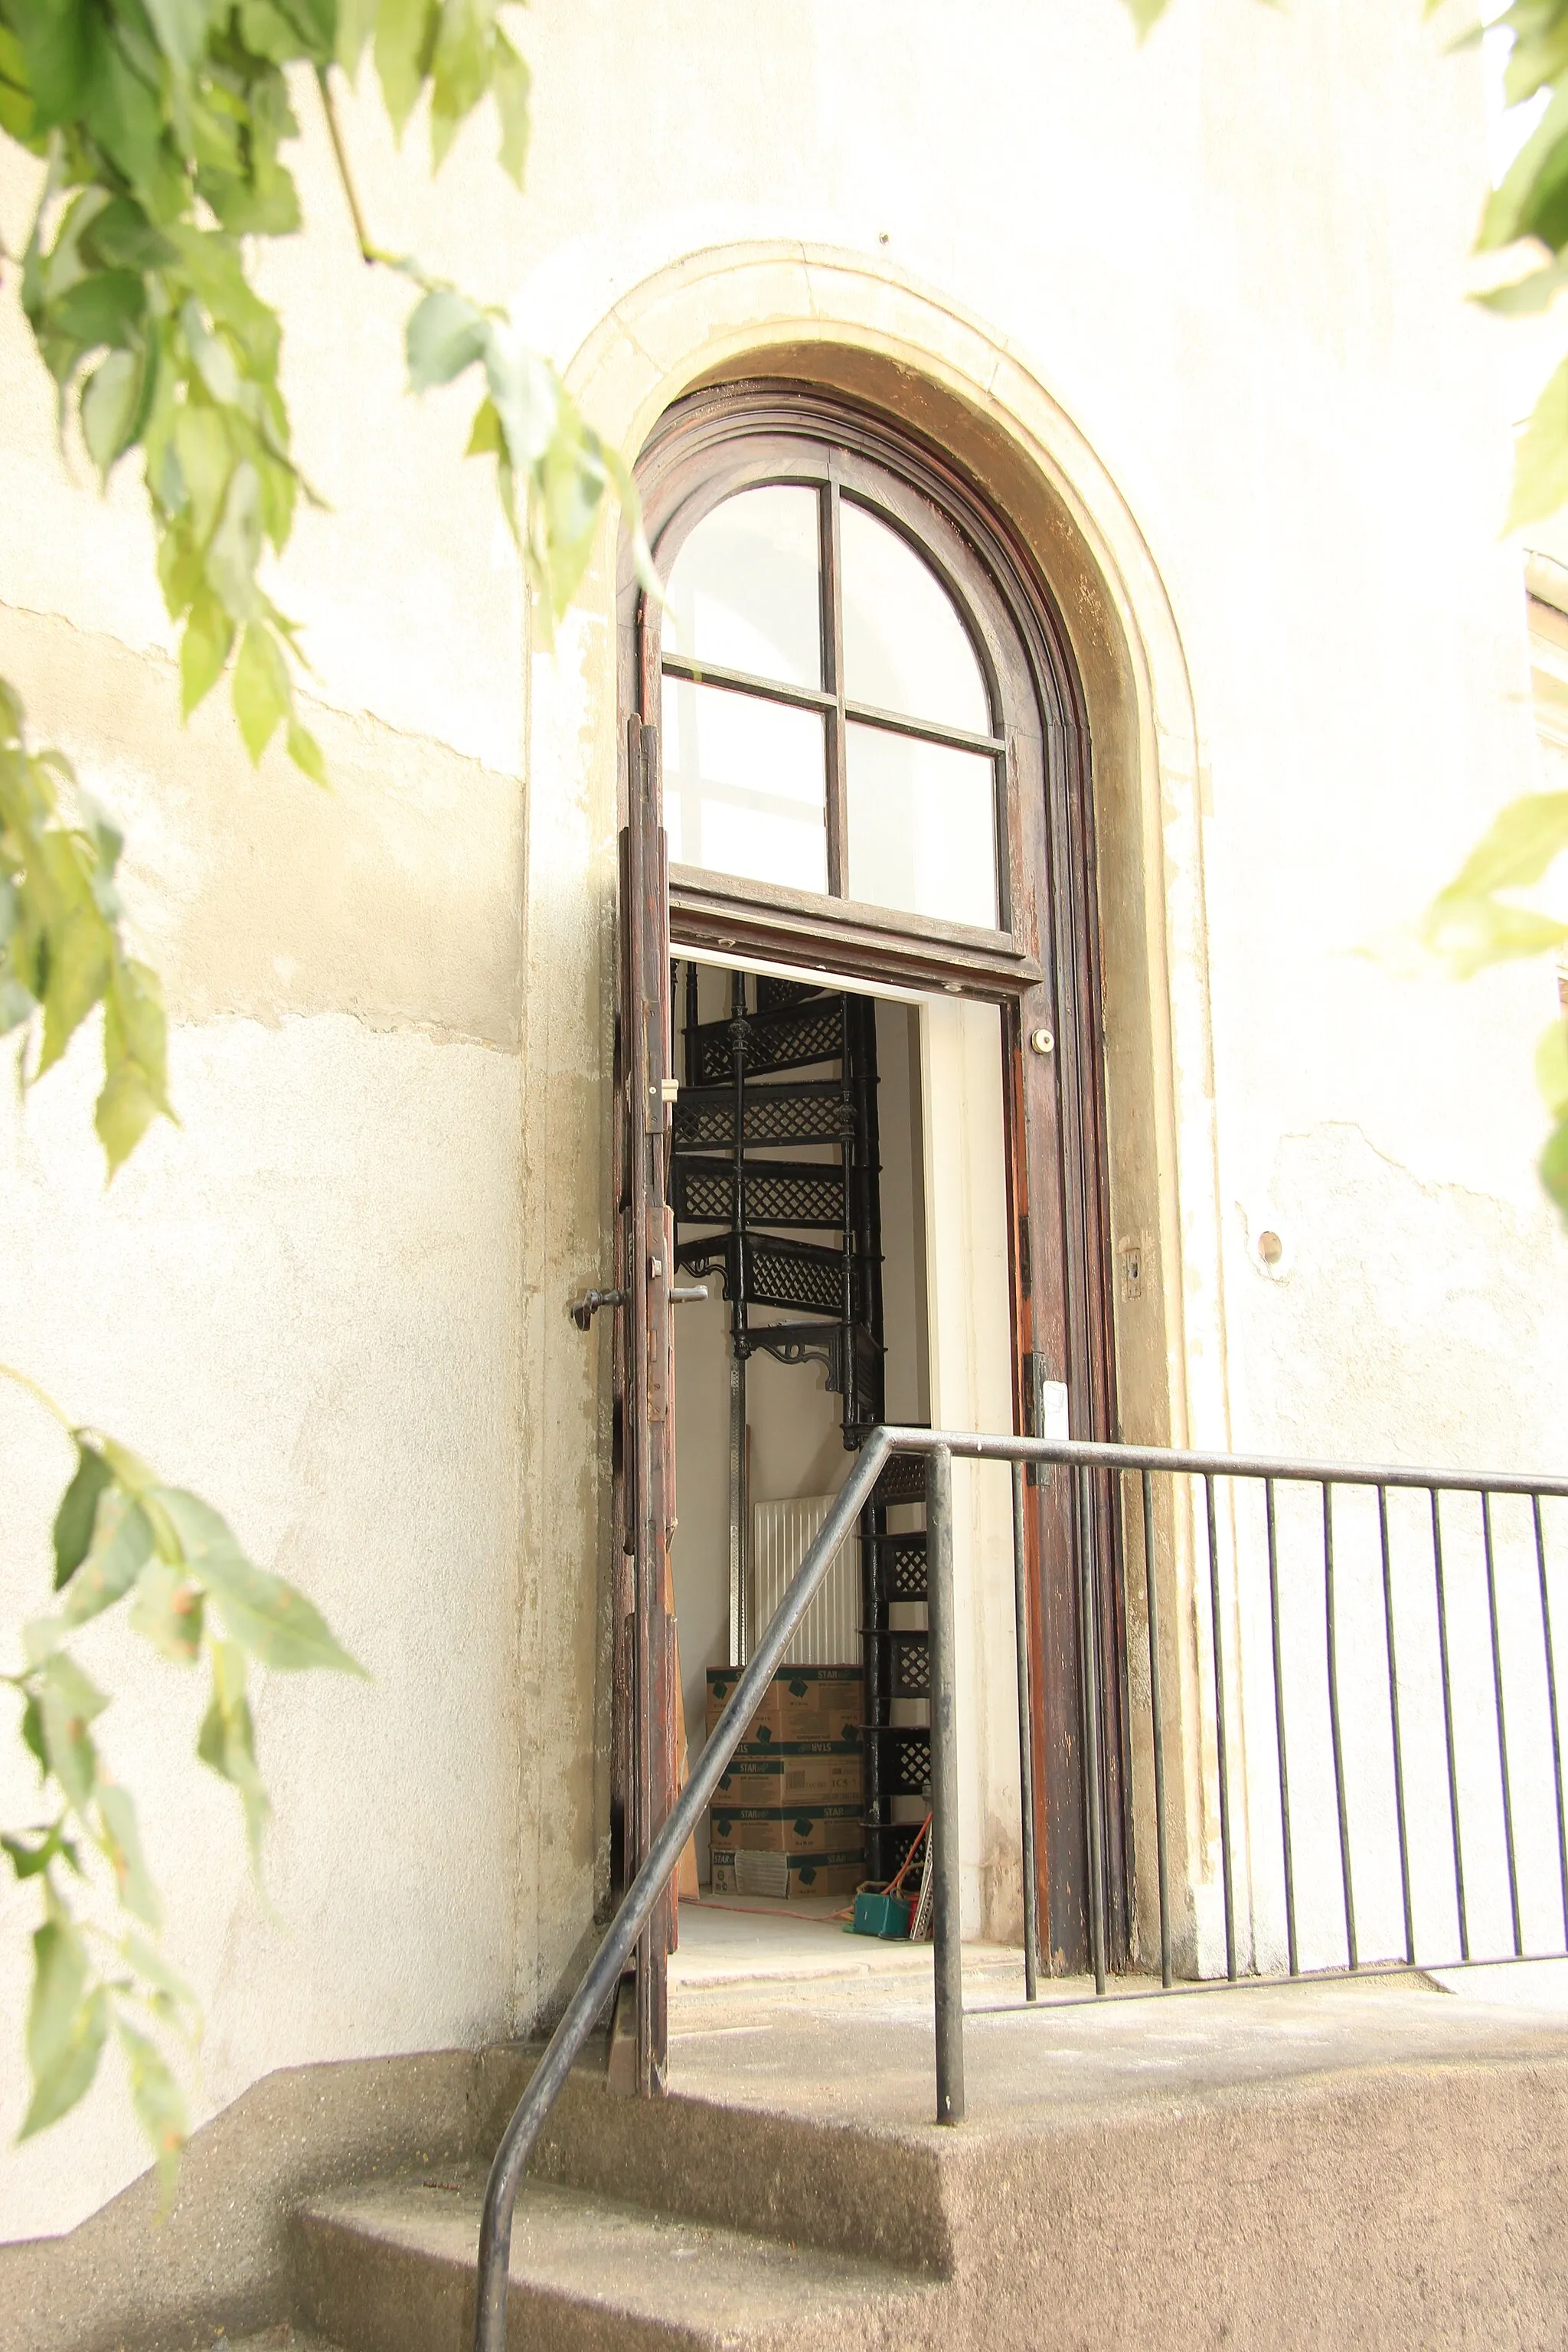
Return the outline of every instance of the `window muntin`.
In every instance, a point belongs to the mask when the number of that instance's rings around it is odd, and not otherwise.
[[[841,496],[837,484],[773,481],[731,493],[689,531],[669,568],[662,635],[665,796],[671,859],[716,873],[860,901],[912,916],[994,930],[1003,926],[1000,842],[1004,746],[974,638],[952,591],[913,541],[861,499]]]

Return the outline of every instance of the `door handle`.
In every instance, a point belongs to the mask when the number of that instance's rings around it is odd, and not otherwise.
[[[576,1327],[584,1333],[590,1331],[594,1316],[601,1307],[616,1307],[626,1304],[626,1293],[619,1289],[604,1291],[590,1289],[579,1298],[570,1303],[569,1313]]]
[[[594,1316],[600,1308],[622,1307],[626,1302],[626,1294],[622,1289],[605,1290],[590,1289],[568,1306],[571,1318],[579,1329],[585,1333],[590,1331]],[[668,1295],[671,1303],[680,1305],[706,1301],[710,1294],[704,1286],[671,1286]]]

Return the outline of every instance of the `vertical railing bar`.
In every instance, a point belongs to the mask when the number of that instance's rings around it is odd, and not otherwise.
[[[1091,1954],[1097,1996],[1106,1991],[1106,1929],[1104,1898],[1102,1790],[1099,1693],[1096,1590],[1089,1466],[1081,1465],[1074,1483],[1079,1523],[1080,1643],[1084,1699],[1084,1753],[1089,1883],[1087,1891]]]
[[[1531,1499],[1538,1566],[1557,1823],[1564,1942],[1568,1946],[1568,1821],[1565,1811],[1559,1706],[1548,1587],[1541,1496],[1536,1493]]]
[[[1500,1768],[1514,1955],[1522,1958],[1521,1923],[1508,1747],[1496,1582],[1494,1540],[1490,1493],[1483,1489],[1480,1496]]]
[[[1469,1959],[1468,1911],[1464,1883],[1459,1801],[1454,1728],[1445,1580],[1441,1533],[1439,1490],[1435,1485],[1428,1489],[1431,1507],[1436,1594],[1439,1641],[1440,1673],[1443,1698],[1457,1904],[1462,1959]]]
[[[1233,1866],[1230,1823],[1225,1669],[1216,1523],[1213,1475],[1204,1475],[1211,1608],[1211,1630],[1216,1716],[1216,1755],[1221,1843],[1224,1912],[1227,1979],[1234,1982],[1237,1976],[1235,1929]]]
[[[1032,1727],[1030,1691],[1026,1526],[1026,1486],[1024,1465],[1016,1460],[1011,1465],[1022,1852],[1026,2000],[1033,2003],[1037,1998],[1038,1922]]]
[[[939,2125],[957,2125],[965,2115],[956,1704],[956,1631],[953,1568],[952,1454],[945,1446],[935,1446],[928,1460],[928,1610],[930,1658],[933,1893],[933,1961],[936,2075],[936,2119]]]
[[[1275,1480],[1265,1479],[1265,1501],[1271,1631],[1271,1641],[1284,1876],[1289,1973],[1293,1977],[1300,1973],[1289,1787],[1280,1622]]]
[[[1415,1966],[1414,1925],[1399,1698],[1386,1487],[1380,1485],[1377,1489],[1387,1658],[1388,1662],[1394,1769],[1406,1962]]]
[[[1152,1473],[1146,1468],[1142,1473],[1142,1482],[1151,1701],[1162,1979],[1163,1988],[1170,1989],[1173,1982],[1172,1940],[1169,1907],[1167,1822],[1160,1646],[1158,1626]]]
[[[1343,1908],[1349,1969],[1354,1972],[1359,1965],[1354,1912],[1348,1814],[1337,1666],[1337,1638],[1331,1481],[1322,1481],[1325,1615],[1331,1729],[1341,1853]]]

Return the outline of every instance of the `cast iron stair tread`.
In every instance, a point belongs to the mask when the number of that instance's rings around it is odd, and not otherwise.
[[[816,1066],[843,1058],[847,1024],[842,994],[825,993],[795,1005],[745,1015],[745,1073],[748,1081],[773,1072]],[[694,1066],[691,1075],[696,1086],[714,1086],[732,1077],[731,1019],[705,1022],[686,1033]]]
[[[719,1273],[726,1299],[734,1297],[738,1289],[737,1257],[742,1247],[747,1255],[745,1293],[750,1304],[835,1316],[841,1314],[845,1261],[842,1250],[773,1234],[737,1234],[732,1230],[680,1242],[676,1254],[677,1267],[698,1277]],[[851,1259],[852,1279],[858,1289],[864,1279],[864,1260]]]
[[[826,1161],[779,1161],[758,1158],[746,1162],[746,1207],[749,1220],[761,1225],[802,1229],[824,1227],[840,1231],[844,1225],[845,1174],[840,1163]],[[685,1223],[731,1225],[734,1218],[736,1189],[733,1161],[714,1156],[677,1150],[671,1159],[672,1203],[677,1218]]]
[[[556,2352],[714,2352],[721,2347],[748,2347],[758,2352],[842,2345],[867,2321],[877,2341],[896,2339],[898,2316],[930,2297],[933,2284],[871,2261],[700,2222],[664,2217],[608,2196],[529,2179],[519,2197],[511,2245],[509,2336],[520,2348],[547,2344]],[[301,2303],[311,2323],[330,2329],[345,2352],[468,2352],[472,2325],[472,2283],[485,2175],[477,2167],[374,2185],[309,2200],[296,2214]]]
[[[838,1142],[854,1133],[853,1113],[847,1107],[842,1081],[832,1079],[745,1087],[742,1146],[748,1150]],[[734,1143],[734,1090],[731,1083],[714,1087],[682,1087],[675,1107],[673,1131],[679,1150],[730,1150]]]

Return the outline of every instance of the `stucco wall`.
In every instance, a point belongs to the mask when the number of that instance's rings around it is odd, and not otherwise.
[[[1462,305],[1460,271],[1486,152],[1478,69],[1402,8],[1190,0],[1141,55],[1116,0],[1007,1],[971,24],[931,0],[771,8],[537,0],[523,30],[541,99],[526,200],[492,173],[489,123],[464,134],[434,191],[367,104],[348,116],[363,194],[380,239],[517,309],[630,456],[666,402],[710,370],[869,352],[1016,517],[1057,584],[1097,728],[1118,1233],[1138,1237],[1152,1271],[1119,1332],[1126,1417],[1136,1433],[1561,1465],[1568,1251],[1535,1192],[1529,1046],[1548,983],[1520,971],[1457,992],[1358,953],[1420,906],[1530,763],[1520,559],[1497,541],[1508,460],[1494,381],[1500,330]],[[469,397],[398,395],[402,289],[359,266],[307,90],[301,176],[312,239],[261,264],[281,305],[300,458],[331,509],[302,515],[277,594],[304,625],[336,796],[321,800],[271,756],[254,780],[217,706],[182,735],[148,536],[129,482],[104,502],[56,453],[49,398],[7,284],[0,293],[0,666],[130,828],[132,922],[169,979],[180,1133],[159,1133],[105,1199],[87,1144],[84,1055],[18,1116],[5,1098],[6,1351],[226,1509],[253,1550],[302,1578],[376,1675],[369,1687],[269,1684],[259,1724],[279,1809],[270,1923],[248,1889],[226,1797],[186,1765],[180,1703],[114,1753],[143,1797],[172,1908],[170,1943],[208,2000],[207,2106],[281,2063],[474,2037],[538,2012],[586,1919],[603,1813],[598,1625],[605,1356],[563,1317],[571,1291],[601,1277],[615,815],[614,557],[609,531],[552,655],[532,654],[486,468],[460,464]],[[140,2162],[111,2097],[4,2167],[0,2230],[65,2227]],[[4,1407],[6,1622],[34,1606],[56,1454],[17,1406]],[[2,155],[0,231],[21,246],[30,191]],[[5,1895],[0,2013],[15,2016],[23,1965]],[[15,2037],[0,2042],[0,2126],[21,2105]],[[1255,1255],[1264,1225],[1287,1244],[1274,1275]]]

